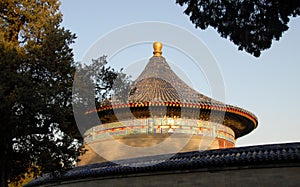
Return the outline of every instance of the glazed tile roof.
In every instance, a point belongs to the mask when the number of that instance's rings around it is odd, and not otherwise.
[[[160,56],[159,57],[153,56],[149,61],[144,70],[137,79],[136,79],[129,95],[129,102],[136,103],[142,102],[157,101],[161,101],[165,102],[167,101],[171,102],[194,103],[210,103],[213,105],[223,105],[223,103],[212,99],[200,93],[193,89],[189,86],[183,81],[174,73],[169,65],[166,61],[164,57]]]
[[[26,187],[39,185],[59,181],[63,181],[96,177],[102,177],[144,173],[167,172],[194,170],[201,170],[205,171],[213,169],[220,170],[232,167],[244,168],[243,167],[249,168],[253,167],[278,167],[284,165],[290,166],[295,164],[300,165],[300,142],[298,143],[275,144],[269,145],[264,145],[244,147],[226,149],[210,150],[199,152],[198,151],[182,153],[178,153],[174,155],[161,155],[131,159],[120,161],[123,165],[118,165],[114,163],[110,162],[101,163],[88,165],[76,168],[67,172],[59,178],[54,178],[49,175],[45,175],[29,183]]]
[[[104,103],[97,109],[99,113],[111,110],[113,109],[139,107],[162,106],[182,108],[187,109],[197,109],[197,111],[203,110],[212,111],[218,111],[211,116],[219,116],[219,121],[225,123],[223,124],[233,129],[237,138],[247,134],[257,127],[258,121],[256,116],[250,112],[239,107],[228,105],[222,102],[215,100],[200,93],[192,88],[175,74],[163,56],[152,56],[145,68],[138,78],[134,82],[130,90],[127,98],[119,100],[117,99],[110,103]],[[105,116],[105,119],[110,119],[109,117]],[[95,112],[93,111],[89,111],[86,113]],[[226,119],[223,120],[224,115]]]

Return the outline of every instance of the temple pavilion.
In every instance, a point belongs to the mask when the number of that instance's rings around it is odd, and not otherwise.
[[[88,111],[85,115],[99,116],[100,123],[88,128],[84,137],[88,151],[84,156],[79,166],[61,175],[46,174],[31,182],[25,187],[42,186],[57,186],[62,187],[85,186],[141,186],[145,187],[162,186],[250,186],[300,186],[300,142],[291,143],[242,147],[234,148],[237,139],[249,133],[257,127],[257,118],[251,113],[243,109],[222,103],[197,92],[180,79],[172,70],[162,55],[162,43],[154,42],[154,53],[144,70],[134,82],[126,98],[114,97],[107,102],[100,103],[97,111]]]
[[[84,139],[88,149],[91,147],[94,152],[101,153],[105,160],[114,160],[179,152],[184,152],[234,147],[237,139],[249,133],[257,127],[258,121],[256,116],[250,112],[241,108],[229,105],[206,96],[193,89],[176,75],[162,55],[162,43],[156,41],[153,45],[154,50],[153,54],[145,68],[133,83],[128,94],[125,99],[111,98],[109,102],[101,103],[96,111],[90,111],[85,115],[89,115],[93,112],[97,112],[102,124],[96,124],[85,132]],[[84,164],[92,163],[101,161],[97,154],[92,155],[97,158],[89,158]],[[137,149],[139,148],[148,148],[146,149]]]

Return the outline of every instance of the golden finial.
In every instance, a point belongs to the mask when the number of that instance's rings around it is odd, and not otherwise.
[[[160,42],[154,42],[153,45],[154,50],[153,55],[156,56],[161,56],[162,54],[162,50],[161,52],[162,47],[162,43]]]

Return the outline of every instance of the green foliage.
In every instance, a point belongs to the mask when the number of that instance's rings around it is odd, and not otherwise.
[[[113,68],[107,66],[107,59],[106,61],[107,56],[104,55],[97,59],[93,59],[91,64],[85,67],[86,71],[87,69],[86,75],[90,78],[94,85],[95,94],[95,98],[97,103],[103,102],[108,98],[112,99],[113,96],[116,99],[124,99],[128,97],[129,89],[131,83],[130,79],[131,77],[122,72],[123,68],[119,71],[117,71]]]
[[[83,106],[77,115],[82,115],[94,104],[102,101],[113,93],[120,93],[124,88],[128,88],[127,75],[105,66],[107,62],[104,56],[94,61],[88,66],[82,66],[74,63],[72,50],[70,46],[77,37],[69,31],[60,27],[62,16],[59,10],[60,3],[56,0],[7,0],[0,2],[0,112],[0,186],[7,186],[7,181],[17,183],[29,173],[34,176],[42,173],[51,172],[56,175],[70,168],[74,167],[79,155],[85,151],[81,146],[83,141],[74,117],[73,106],[74,102]],[[81,89],[79,93],[73,90],[75,71],[79,77],[83,75],[79,87],[89,89]],[[93,98],[85,97],[84,91],[92,92]]]
[[[130,86],[132,82],[130,79],[131,77],[122,72],[122,68],[119,72],[109,66],[108,67],[106,57],[108,57],[104,55],[96,59],[93,59],[91,64],[87,65],[78,64],[76,72],[74,79],[73,88],[73,104],[74,113],[76,117],[76,121],[79,125],[79,129],[82,134],[88,129],[94,126],[99,123],[98,116],[89,115],[85,115],[86,112],[97,109],[103,105],[110,105],[112,101],[120,103],[121,102],[127,102]]]
[[[237,45],[239,50],[244,50],[258,58],[262,51],[271,47],[272,40],[279,40],[285,30],[289,30],[287,25],[291,15],[295,17],[300,15],[300,1],[286,0],[176,0],[176,3],[180,4],[181,6],[186,5],[186,10],[183,12],[188,15],[195,26],[203,30],[210,26],[216,29],[220,33],[221,37],[228,38],[236,45]]]
[[[13,182],[18,181],[30,168],[33,174],[49,172],[56,170],[64,170],[73,167],[80,152],[80,147],[82,139],[76,126],[72,110],[72,86],[75,69],[72,50],[69,45],[74,42],[75,36],[71,32],[60,27],[61,17],[59,10],[59,2],[55,0],[26,0],[20,1],[10,0],[0,1],[0,22],[1,26],[0,33],[0,126],[0,147],[1,151],[0,158],[0,186],[6,186],[8,179]]]

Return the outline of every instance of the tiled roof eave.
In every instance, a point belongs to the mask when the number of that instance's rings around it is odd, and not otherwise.
[[[121,176],[126,177],[126,175],[135,174],[167,172],[175,173],[176,172],[188,171],[201,169],[202,171],[215,169],[222,170],[235,167],[235,169],[250,168],[281,167],[291,167],[300,166],[300,142],[298,143],[292,143],[254,146],[223,149],[213,150],[178,153],[172,156],[168,157],[168,155],[161,155],[130,159],[122,161],[123,165],[118,165],[112,162],[108,162],[83,166],[71,170],[59,178],[53,178],[48,175],[45,176],[33,181],[24,187],[36,186],[54,183],[61,181],[84,179],[98,177]],[[166,157],[170,159],[164,161],[160,158],[166,158]],[[146,165],[151,161],[152,165]]]
[[[228,112],[233,113],[244,116],[245,117],[249,119],[254,123],[256,128],[258,122],[257,117],[252,113],[248,111],[241,108],[229,105],[222,105],[220,104],[212,105],[204,103],[187,103],[189,102],[184,103],[180,102],[167,101],[165,102],[146,102],[126,103],[120,103],[111,105],[103,106],[98,109],[97,110],[97,112],[99,112],[115,109],[124,108],[141,107],[145,107],[149,106],[153,107],[158,106],[167,106],[174,107],[191,108],[204,109],[211,110]],[[90,110],[85,113],[88,114],[94,112],[96,112],[96,110],[95,110]]]

